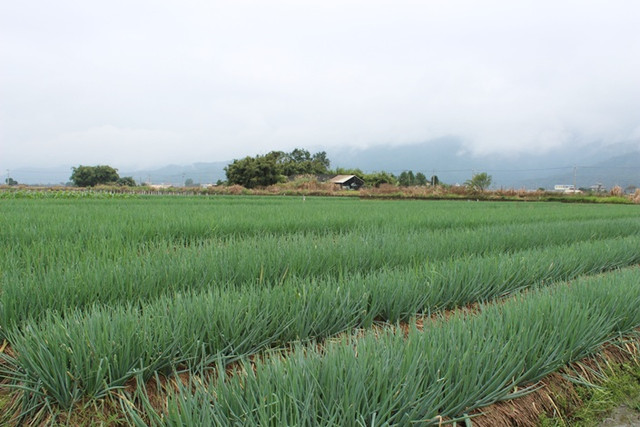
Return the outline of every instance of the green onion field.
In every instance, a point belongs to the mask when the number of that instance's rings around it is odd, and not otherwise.
[[[516,202],[362,200],[355,198],[225,196],[158,196],[124,195],[112,197],[0,198],[0,342],[5,341],[0,361],[1,422],[14,425],[66,423],[99,407],[116,414],[114,424],[167,426],[194,425],[327,426],[438,425],[443,419],[464,421],[473,410],[527,393],[542,377],[592,353],[614,338],[633,333],[640,325],[640,206],[632,205],[576,204]]]

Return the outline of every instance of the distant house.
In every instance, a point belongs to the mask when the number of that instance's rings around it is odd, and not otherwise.
[[[569,193],[575,193],[576,191],[574,186],[572,185],[568,185],[564,184],[566,185],[555,185],[554,187],[554,191],[558,192]]]
[[[346,189],[357,190],[364,185],[364,181],[360,178],[354,175],[338,175],[328,180],[331,183],[340,186],[341,189]]]
[[[146,185],[151,188],[156,190],[165,189],[171,188],[173,186],[170,184],[150,184],[150,183]]]

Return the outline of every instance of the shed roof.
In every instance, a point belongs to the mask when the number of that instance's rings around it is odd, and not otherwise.
[[[357,178],[357,176],[353,175],[338,175],[333,178],[329,180],[329,182],[337,184],[343,184],[353,178]]]

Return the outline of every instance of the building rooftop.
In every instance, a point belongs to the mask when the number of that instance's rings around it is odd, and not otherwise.
[[[333,178],[329,180],[329,182],[337,184],[342,184],[346,182],[354,177],[357,177],[354,175],[338,175]]]

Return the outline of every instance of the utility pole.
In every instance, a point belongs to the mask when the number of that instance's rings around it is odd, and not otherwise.
[[[576,182],[577,166],[574,165],[573,172],[573,191],[574,189],[573,193],[576,194],[577,191]]]

